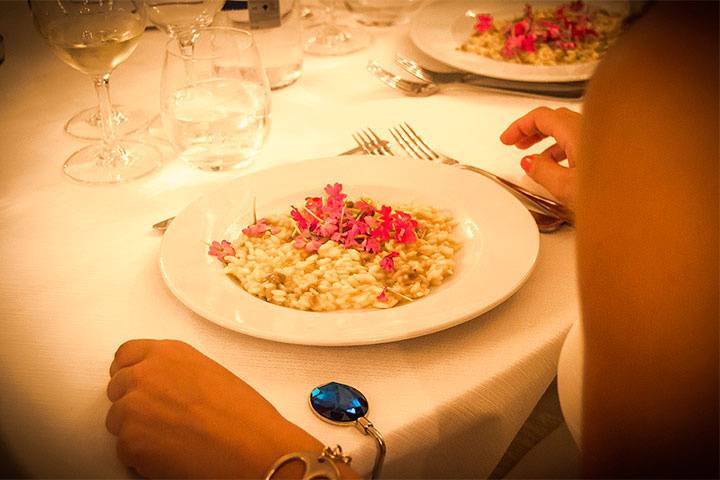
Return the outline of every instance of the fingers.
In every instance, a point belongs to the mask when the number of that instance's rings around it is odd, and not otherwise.
[[[539,155],[550,159],[555,162],[559,162],[567,158],[566,151],[557,143],[547,148]]]
[[[144,359],[152,347],[158,341],[154,340],[130,340],[121,345],[116,352],[115,357],[110,367],[110,375],[113,376],[118,370],[135,364]]]
[[[130,367],[126,367],[117,371],[112,377],[107,387],[106,391],[108,399],[112,402],[114,402],[121,398],[131,389],[136,385],[136,375]]]
[[[535,155],[524,157],[521,163],[522,167],[531,178],[543,186],[562,203],[572,209],[574,208],[575,176],[575,169],[565,167],[560,165],[549,155]]]
[[[547,137],[554,137],[559,145],[565,149],[569,143],[577,142],[577,130],[580,119],[580,114],[564,108],[553,110],[546,107],[540,107],[533,110],[516,120],[501,134],[500,139],[505,145],[514,145],[521,149],[526,149]]]

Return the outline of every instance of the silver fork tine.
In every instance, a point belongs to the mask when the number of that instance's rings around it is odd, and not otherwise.
[[[398,54],[395,58],[398,63],[405,68],[405,70],[422,80],[430,82],[433,82],[433,78],[426,75],[425,71],[420,68],[417,63]]]
[[[402,81],[402,79],[396,75],[391,74],[375,63],[371,61],[368,65],[368,70],[375,74],[383,81],[387,84],[392,87],[400,90],[407,93],[414,93],[407,83]]]
[[[353,139],[363,151],[363,152],[367,154],[371,154],[374,152],[372,152],[370,147],[361,136],[357,133],[353,133],[352,136]]]
[[[416,143],[412,141],[413,140],[406,135],[408,134],[403,134],[402,130],[396,127],[390,129],[391,133],[398,143],[403,149],[407,153],[411,156],[418,159],[425,160],[433,160],[426,153],[419,149]]]
[[[423,151],[428,158],[432,160],[436,160],[440,158],[440,155],[427,145],[417,133],[411,128],[407,122],[405,122],[398,127],[412,140],[413,144],[414,143]]]
[[[382,142],[382,140],[372,129],[368,127],[367,129],[370,133],[373,139],[372,142],[377,145],[379,151],[381,155],[394,155],[387,144]]]

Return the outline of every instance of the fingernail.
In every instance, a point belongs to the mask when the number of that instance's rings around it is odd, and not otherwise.
[[[531,167],[532,162],[534,159],[532,155],[529,155],[522,158],[520,164],[523,169],[528,174]]]

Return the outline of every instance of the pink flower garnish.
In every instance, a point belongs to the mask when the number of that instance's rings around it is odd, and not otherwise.
[[[359,209],[361,213],[368,215],[374,214],[375,212],[375,208],[370,204],[362,200],[355,202],[354,206]]]
[[[231,243],[226,240],[222,240],[221,242],[213,241],[209,248],[208,254],[217,258],[223,261],[226,256],[235,256],[236,252]]]
[[[250,237],[259,237],[263,235],[267,231],[271,229],[267,223],[268,219],[263,218],[258,220],[256,224],[250,225],[242,230],[242,233]]]
[[[383,258],[380,262],[380,266],[385,270],[389,272],[393,271],[395,267],[393,259],[399,255],[399,253],[395,251],[391,251],[390,253]]]
[[[526,51],[527,52],[533,52],[536,50],[535,45],[535,41],[536,37],[534,34],[530,33],[526,35],[525,35],[523,39],[522,38],[521,46],[522,50]]]
[[[370,253],[374,254],[379,252],[381,248],[380,242],[375,238],[367,238],[365,244],[365,250],[369,253]]]
[[[514,55],[516,50],[522,46],[522,42],[525,36],[511,36],[506,39],[505,45],[501,51],[501,53],[505,58],[509,58]]]
[[[297,225],[300,230],[304,230],[308,228],[308,222],[302,214],[296,207],[292,206],[290,214],[291,218],[295,221]]]
[[[322,226],[321,224],[319,231],[320,231],[320,235],[324,237],[332,237],[333,235],[338,229],[337,225],[334,223],[329,222],[325,222]]]
[[[324,200],[320,197],[307,197],[303,209],[292,207],[290,213],[300,234],[295,240],[293,246],[298,249],[304,249],[308,251],[315,251],[324,243],[331,240],[349,249],[354,249],[374,254],[381,252],[384,242],[394,238],[397,243],[410,243],[418,240],[414,232],[418,224],[408,213],[394,210],[385,204],[378,210],[368,201],[345,202],[347,195],[342,192],[342,184],[327,184],[323,191],[327,195]],[[259,227],[248,231],[252,234],[263,227]]]
[[[529,21],[526,19],[520,21],[515,23],[513,26],[513,34],[516,36],[520,36],[525,34],[529,29]]]
[[[319,240],[315,239],[308,242],[307,243],[304,247],[306,251],[311,252],[316,252],[323,243]]]
[[[493,28],[493,20],[491,14],[477,14],[477,22],[475,25],[475,29],[478,33],[482,33]]]
[[[380,294],[376,297],[377,299],[378,300],[382,302],[387,302],[387,298],[385,292],[387,291],[387,287],[384,287]]]

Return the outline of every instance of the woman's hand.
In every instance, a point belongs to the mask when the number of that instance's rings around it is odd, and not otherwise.
[[[179,341],[133,340],[120,346],[110,367],[111,379],[106,391],[112,403],[106,419],[107,430],[118,437],[117,452],[121,461],[145,477],[262,478],[281,455],[298,451],[322,451],[322,444],[300,428],[284,419],[270,403],[248,385],[223,367],[188,345]],[[285,475],[303,474],[282,470]]]
[[[505,145],[514,145],[518,148],[525,150],[548,137],[553,137],[556,143],[539,154],[524,157],[521,161],[521,166],[529,176],[543,186],[561,202],[574,211],[576,190],[576,174],[575,169],[577,150],[579,142],[581,115],[566,108],[560,108],[555,110],[545,107],[541,107],[533,110],[516,120],[501,134],[500,139]],[[557,163],[567,158],[570,168],[563,167]]]

